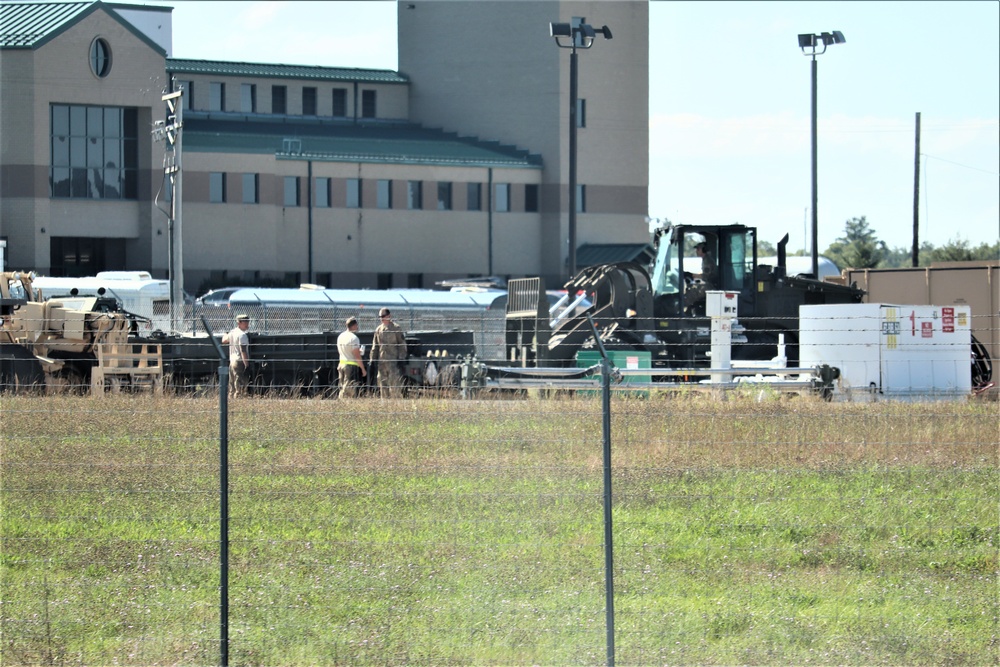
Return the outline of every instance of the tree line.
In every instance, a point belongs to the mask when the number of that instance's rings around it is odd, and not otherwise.
[[[877,237],[877,232],[869,224],[864,215],[846,221],[843,235],[839,237],[821,254],[835,263],[841,271],[846,268],[895,268],[912,266],[912,246],[902,247],[892,247]],[[927,266],[935,262],[1000,260],[1000,240],[992,244],[984,243],[974,246],[968,240],[957,238],[940,247],[926,242],[920,244],[918,255],[919,266]],[[759,254],[763,256],[776,254],[773,245],[767,242],[759,242]],[[800,250],[788,254],[795,255],[808,255],[807,251]]]

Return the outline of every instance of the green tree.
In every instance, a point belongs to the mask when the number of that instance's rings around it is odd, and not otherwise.
[[[823,254],[835,263],[842,270],[846,268],[876,268],[890,252],[885,243],[877,238],[875,230],[870,227],[864,215],[846,221],[844,235],[831,244]]]
[[[887,249],[884,257],[878,268],[904,268],[912,266],[912,246],[902,246]],[[931,244],[925,241],[920,246],[918,250],[918,266],[929,266],[931,254],[936,251],[935,247]]]
[[[928,254],[928,263],[935,262],[972,261],[995,260],[1000,259],[1000,241],[993,244],[982,243],[978,246],[971,246],[968,240],[956,238],[938,248],[934,248]]]

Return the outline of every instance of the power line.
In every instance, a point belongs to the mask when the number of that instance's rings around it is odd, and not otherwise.
[[[937,160],[958,166],[969,169],[993,175],[1000,175],[1000,172],[988,170],[963,164],[950,160],[930,155],[925,153],[921,153],[921,156],[928,158]]]

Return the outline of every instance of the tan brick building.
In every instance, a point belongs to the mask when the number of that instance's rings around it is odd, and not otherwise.
[[[334,287],[429,287],[439,279],[492,274],[507,276],[542,275],[555,283],[565,274],[567,254],[569,55],[548,37],[548,23],[582,16],[615,29],[615,38],[580,54],[580,96],[585,114],[579,128],[578,246],[614,243],[633,248],[648,240],[645,220],[648,182],[648,12],[645,2],[399,2],[400,71],[170,59],[170,9],[95,2],[0,4],[6,28],[0,48],[0,236],[8,241],[8,265],[55,275],[88,275],[100,270],[144,269],[165,277],[169,259],[162,144],[153,140],[151,128],[166,117],[161,97],[171,82],[185,90],[182,138],[184,286],[192,293],[208,283],[315,282]],[[505,24],[504,40],[453,38],[484,22]],[[447,43],[448,49],[417,49],[415,43]]]

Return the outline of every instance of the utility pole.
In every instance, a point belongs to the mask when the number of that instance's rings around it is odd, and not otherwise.
[[[916,111],[915,122],[915,155],[914,178],[913,217],[912,263],[912,267],[919,267],[919,183],[920,155],[921,113]]]
[[[168,178],[171,197],[168,219],[168,268],[170,287],[171,330],[177,332],[183,330],[184,310],[183,269],[181,209],[182,187],[181,148],[181,129],[183,125],[183,88],[162,95],[161,100],[167,104],[167,118],[165,123],[158,122],[152,132],[154,140],[165,140],[164,173]]]

